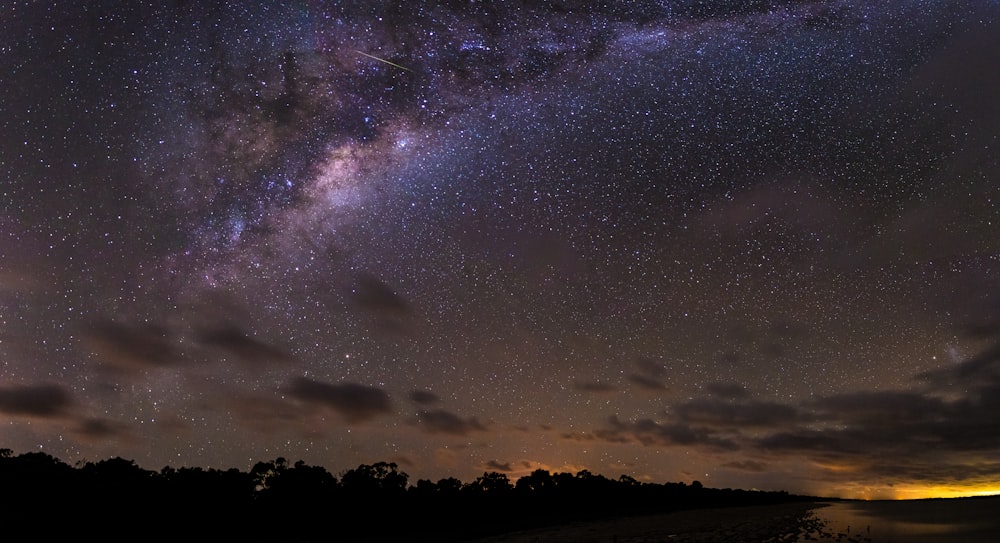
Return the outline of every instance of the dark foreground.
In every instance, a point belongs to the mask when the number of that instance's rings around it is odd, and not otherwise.
[[[191,539],[253,542],[356,541],[413,541],[456,542],[554,526],[566,527],[582,521],[656,515],[693,509],[762,506],[810,500],[785,493],[704,488],[700,483],[643,483],[626,476],[613,479],[585,471],[574,474],[537,470],[512,482],[502,473],[491,472],[467,483],[451,478],[410,484],[407,474],[391,463],[362,465],[335,475],[320,467],[280,460],[256,463],[250,471],[168,467],[152,472],[120,458],[71,466],[43,453],[14,454],[0,448],[0,520],[18,523],[34,540],[49,540],[98,538],[103,541],[174,541]],[[751,519],[765,519],[766,515],[736,509],[718,517],[737,519],[735,529],[743,529]],[[770,538],[785,534],[779,528],[790,519],[780,518],[761,527]],[[672,536],[700,531],[685,527]],[[802,513],[804,507],[789,509],[788,516]]]
[[[1000,532],[1000,496],[996,497],[929,500],[859,502],[850,501],[786,503],[774,505],[702,509],[574,523],[531,530],[523,530],[475,540],[474,543],[711,543],[719,542],[784,543],[826,542],[831,543],[995,543]]]
[[[659,515],[620,518],[589,522],[578,522],[562,526],[522,531],[476,540],[476,543],[634,543],[673,542],[689,543],[696,542],[793,542],[820,539],[824,531],[821,524],[812,513],[813,509],[825,504],[818,503],[791,503],[772,505],[688,510]]]
[[[976,543],[994,543],[1000,539],[1000,497],[990,497],[901,501],[846,502],[833,504],[815,511],[818,518],[829,532],[846,533],[854,539],[869,540],[873,543],[943,543],[947,542]]]

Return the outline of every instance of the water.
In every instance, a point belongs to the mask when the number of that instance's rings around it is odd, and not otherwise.
[[[968,498],[964,499],[901,501],[843,502],[815,509],[813,514],[826,523],[825,532],[833,536],[819,539],[830,541],[873,543],[934,543],[959,541],[966,543],[995,543],[1000,540],[1000,498]]]

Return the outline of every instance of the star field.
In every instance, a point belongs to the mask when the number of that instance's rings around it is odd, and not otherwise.
[[[1000,489],[997,438],[1000,200],[997,106],[1000,8],[996,2],[755,1],[751,2],[283,2],[89,2],[74,7],[12,1],[0,11],[0,358],[0,447],[48,452],[69,462],[120,455],[155,470],[165,465],[240,467],[277,455],[339,470],[379,460],[394,461],[416,478],[472,478],[490,470],[517,476],[538,468],[734,487],[869,497],[942,495]]]

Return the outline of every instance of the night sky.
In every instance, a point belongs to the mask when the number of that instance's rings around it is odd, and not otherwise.
[[[166,465],[241,468],[281,456],[340,472],[363,463],[395,461],[412,481],[503,472],[513,479],[539,469],[674,481],[857,497],[918,497],[1000,491],[1000,3],[988,0],[527,2],[423,1],[121,2],[3,2],[0,21],[0,448],[46,452],[69,463],[121,456],[155,471]]]

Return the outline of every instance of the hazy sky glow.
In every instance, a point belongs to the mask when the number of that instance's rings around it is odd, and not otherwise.
[[[47,452],[69,463],[121,455],[153,470],[165,466],[240,467],[281,456],[338,471],[381,460],[397,462],[415,480],[501,471],[514,478],[538,468],[658,481],[702,481],[706,486],[775,489],[856,497],[914,497],[1000,491],[1000,60],[1000,5],[992,1],[734,1],[538,2],[301,2],[4,2],[0,20],[0,447]]]

